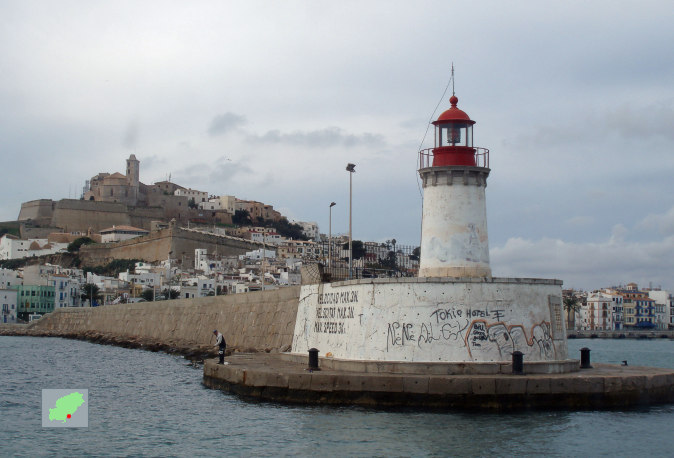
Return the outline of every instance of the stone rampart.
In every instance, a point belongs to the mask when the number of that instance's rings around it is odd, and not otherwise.
[[[40,199],[22,203],[18,220],[20,221],[31,220],[35,220],[47,218],[47,219],[52,218],[55,202],[50,199]]]
[[[160,231],[154,232],[147,235],[120,242],[82,246],[79,253],[83,265],[88,266],[103,265],[115,259],[140,259],[149,262],[154,262],[168,259],[171,250],[172,236],[170,228]]]
[[[169,258],[177,259],[186,264],[192,263],[194,259],[194,250],[198,248],[208,249],[208,253],[226,256],[231,255],[239,255],[260,247],[259,243],[233,237],[210,234],[198,231],[174,227],[154,232],[144,236],[120,242],[108,244],[83,246],[79,252],[84,266],[101,265],[115,259],[141,259],[148,262],[155,262],[165,260]]]
[[[263,351],[272,349],[289,350],[292,340],[299,298],[299,287],[290,287],[269,291],[191,299],[112,305],[90,308],[63,308],[45,316],[30,327],[31,334],[59,335],[73,337],[94,335],[112,337],[119,341],[139,342],[148,345],[156,344],[185,349],[203,348],[215,344],[212,330],[217,329],[225,336],[229,348],[251,351]]]
[[[62,229],[67,232],[74,231],[86,231],[90,228],[97,232],[115,225],[131,225],[127,205],[119,203],[88,201],[84,200],[62,199],[56,203],[52,220],[51,225]]]

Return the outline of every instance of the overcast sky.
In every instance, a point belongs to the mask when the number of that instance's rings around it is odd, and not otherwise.
[[[141,181],[147,184],[166,179],[187,187],[269,203],[293,220],[316,221],[327,234],[329,203],[333,200],[333,233],[348,232],[348,161],[357,164],[353,182],[353,232],[356,239],[420,244],[421,200],[416,168],[418,149],[434,146],[432,129],[421,144],[430,119],[449,107],[447,88],[452,61],[456,69],[455,86],[460,106],[477,122],[474,131],[475,145],[491,149],[491,173],[487,187],[488,219],[493,275],[561,278],[567,287],[590,289],[632,282],[674,289],[674,9],[671,1],[493,1],[192,1],[0,1],[0,6],[0,185],[3,192],[0,220],[16,220],[21,202],[42,198],[79,198],[85,181],[99,172],[125,172],[125,159],[133,152],[140,161]]]

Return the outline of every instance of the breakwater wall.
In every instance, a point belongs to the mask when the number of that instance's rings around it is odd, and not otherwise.
[[[626,338],[631,339],[644,339],[665,338],[674,339],[674,330],[624,330],[608,331],[586,330],[572,330],[567,333],[567,337],[571,339],[578,338],[589,338],[622,339]]]
[[[300,291],[300,287],[290,287],[274,290],[232,295],[142,303],[110,305],[91,308],[68,308],[60,309],[27,326],[20,327],[16,326],[0,328],[0,334],[16,334],[42,336],[57,336],[85,339],[103,343],[107,342],[119,345],[171,351],[187,354],[212,354],[214,342],[212,331],[217,328],[225,336],[229,350],[252,352],[288,351],[292,343]]]

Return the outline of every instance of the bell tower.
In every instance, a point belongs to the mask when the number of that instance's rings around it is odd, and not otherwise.
[[[131,193],[130,198],[132,205],[136,205],[138,201],[139,191],[139,162],[133,153],[127,160],[126,176],[128,185],[129,185]]]

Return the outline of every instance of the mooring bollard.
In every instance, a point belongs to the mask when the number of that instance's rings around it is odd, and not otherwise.
[[[581,355],[581,359],[580,368],[583,369],[587,369],[592,368],[591,364],[590,363],[590,349],[586,347],[580,349]]]
[[[308,369],[311,370],[320,370],[318,366],[318,356],[319,350],[315,348],[312,348],[308,350],[309,354],[309,358]]]
[[[512,373],[518,375],[522,375],[524,371],[523,370],[523,353],[519,351],[514,351],[512,354]]]

